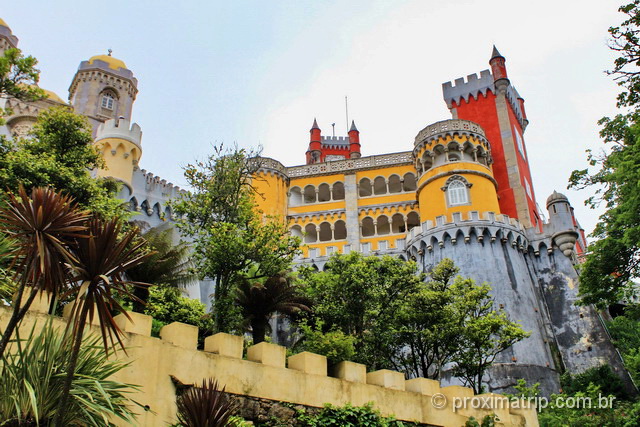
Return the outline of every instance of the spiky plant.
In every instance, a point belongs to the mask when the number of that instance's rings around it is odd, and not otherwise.
[[[58,410],[58,403],[62,395],[70,353],[62,331],[56,330],[49,320],[39,332],[35,334],[35,324],[27,338],[23,339],[16,332],[16,340],[10,351],[0,359],[0,426],[15,426],[50,425]],[[131,393],[137,391],[139,387],[108,379],[114,374],[124,368],[128,364],[108,360],[98,337],[93,336],[84,340],[77,357],[78,361],[76,376],[71,386],[71,393],[74,397],[67,408],[66,414],[59,425],[111,426],[114,419],[118,418],[130,424],[134,424],[134,414],[132,410],[136,403],[127,396]]]
[[[85,223],[88,213],[79,209],[72,198],[50,188],[34,188],[29,196],[21,186],[18,197],[10,194],[8,204],[0,209],[0,226],[5,235],[16,241],[16,249],[14,255],[14,261],[9,268],[15,272],[14,281],[18,284],[12,314],[0,340],[0,356],[2,356],[19,321],[23,318],[38,292],[45,291],[55,296],[67,283],[67,266],[76,260],[70,249],[71,244],[85,237],[86,229]],[[28,290],[27,300],[22,305],[23,295]]]
[[[117,218],[106,222],[94,217],[88,223],[88,238],[77,239],[74,246],[76,262],[73,266],[73,275],[71,282],[76,283],[66,295],[76,297],[71,316],[73,328],[71,335],[71,350],[64,388],[59,404],[58,416],[55,425],[62,426],[61,421],[65,415],[70,388],[74,378],[78,354],[86,322],[97,316],[99,321],[101,336],[105,352],[108,352],[110,345],[115,346],[116,340],[124,350],[121,338],[122,332],[116,323],[112,313],[120,312],[129,317],[119,302],[119,298],[136,299],[129,291],[129,285],[144,286],[144,283],[134,283],[126,278],[125,271],[144,261],[151,253],[143,251],[144,241],[140,239],[134,244],[138,231],[133,229],[124,232]]]
[[[154,253],[139,264],[129,269],[126,274],[130,280],[138,282],[142,281],[156,285],[166,285],[174,287],[184,287],[196,279],[196,275],[192,268],[192,264],[189,259],[189,247],[184,242],[174,245],[171,237],[173,229],[160,230],[156,228],[148,231],[142,235],[148,246]],[[149,298],[149,287],[137,286],[132,293],[139,299],[133,301],[133,311],[142,313]]]
[[[310,301],[305,297],[299,294],[298,287],[294,284],[290,275],[286,271],[267,278],[263,282],[247,279],[241,280],[237,287],[235,296],[236,302],[241,308],[242,315],[246,322],[250,324],[254,343],[256,344],[264,341],[270,317],[277,312],[286,316],[293,316],[302,311],[310,311]]]
[[[196,386],[191,388],[178,397],[177,402],[177,406],[178,410],[177,414],[179,423],[184,426],[189,427],[223,427],[229,425],[230,419],[237,407],[236,403],[224,392],[225,388],[219,390],[218,382],[211,378],[203,380],[201,388]]]

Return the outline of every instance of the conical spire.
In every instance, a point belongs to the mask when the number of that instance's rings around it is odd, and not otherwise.
[[[317,123],[316,118],[314,118],[313,126],[312,126],[311,130],[318,129],[318,130],[320,129]]]
[[[351,132],[352,131],[358,131],[358,130],[355,124],[354,120],[352,120],[352,123],[349,131]]]
[[[504,58],[500,53],[496,47],[497,46],[493,45],[493,49],[491,59],[493,59],[497,57],[500,57]]]

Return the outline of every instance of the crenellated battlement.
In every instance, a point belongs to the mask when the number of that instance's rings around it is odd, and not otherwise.
[[[442,84],[443,94],[444,99],[450,109],[453,107],[453,103],[460,104],[460,100],[463,99],[467,102],[469,102],[469,98],[472,97],[477,99],[479,94],[486,96],[488,90],[495,93],[494,79],[490,71],[487,69],[480,72],[480,76],[474,73],[467,76],[466,80],[462,78],[455,79],[454,83],[450,82],[446,82]]]
[[[322,407],[325,403],[362,405],[371,402],[385,415],[393,414],[397,419],[441,426],[461,426],[472,415],[478,420],[494,411],[505,425],[538,426],[534,408],[524,409],[501,405],[492,410],[478,408],[467,403],[466,408],[454,408],[454,402],[473,398],[473,389],[457,386],[441,387],[437,381],[423,378],[405,379],[404,374],[389,370],[368,371],[365,365],[346,361],[329,368],[326,357],[308,352],[286,357],[286,348],[265,342],[243,349],[244,337],[221,333],[205,338],[203,351],[197,350],[198,331],[196,327],[176,322],[162,327],[159,338],[151,337],[152,317],[130,312],[131,321],[123,314],[116,316],[116,322],[123,332],[128,355],[117,351],[115,357],[131,365],[114,375],[114,379],[140,385],[142,389],[131,397],[149,409],[138,417],[138,424],[151,426],[175,422],[176,406],[176,391],[172,379],[188,385],[201,382],[203,378],[213,377],[224,385],[228,393],[311,407]],[[47,298],[37,298],[20,328],[29,329],[35,324],[43,325],[48,316],[49,303]],[[0,311],[0,324],[7,323],[10,309],[2,307]],[[66,320],[54,317],[54,326],[64,327]],[[478,401],[489,398],[501,396],[485,394],[478,397]],[[98,334],[98,326],[92,324],[92,331]]]
[[[335,148],[335,147],[342,148],[348,148],[350,142],[349,137],[339,136],[322,136],[321,141],[322,145]]]
[[[473,238],[477,241],[483,243],[492,243],[498,241],[509,244],[513,247],[523,251],[527,251],[530,245],[525,233],[525,229],[519,221],[506,215],[487,212],[471,211],[467,213],[453,212],[450,218],[445,215],[436,217],[436,222],[429,220],[409,230],[406,239],[406,248],[424,242],[429,242],[427,248],[431,250],[435,245],[442,247],[447,244],[469,243]]]
[[[110,138],[123,139],[131,142],[141,149],[141,144],[142,132],[140,126],[136,123],[131,124],[129,120],[121,118],[119,119],[110,119],[98,126],[96,136],[96,142],[105,139]]]
[[[462,78],[455,79],[454,83],[450,82],[442,83],[443,97],[449,109],[454,108],[454,103],[459,106],[462,100],[468,103],[471,98],[478,99],[480,95],[486,97],[488,91],[496,94],[496,89],[491,71],[487,69],[480,72],[480,76],[474,73],[467,76],[466,80]],[[507,87],[505,95],[524,131],[527,126],[528,122],[519,101],[521,97],[513,86],[510,83]]]

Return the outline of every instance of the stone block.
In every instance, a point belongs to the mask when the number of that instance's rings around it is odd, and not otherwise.
[[[352,362],[348,361],[342,361],[335,365],[332,369],[332,376],[347,381],[359,383],[367,383],[367,378],[366,367],[365,365]]]
[[[288,368],[304,372],[310,374],[326,376],[327,374],[327,357],[309,352],[302,352],[288,358]]]
[[[435,394],[440,393],[440,383],[436,380],[421,378],[416,378],[405,381],[405,390],[431,396]]]
[[[261,343],[248,347],[247,352],[247,356],[248,360],[260,363],[269,366],[285,368],[286,348],[281,346],[265,342],[261,342]]]
[[[198,327],[178,322],[173,322],[163,327],[160,331],[160,336],[163,340],[171,343],[176,346],[188,349],[197,349],[198,333]]]
[[[69,320],[71,316],[71,312],[75,304],[75,302],[71,302],[67,304],[66,304],[63,309],[63,318],[68,321],[70,321]],[[94,316],[90,323],[91,325],[95,326],[99,326],[100,324],[99,318],[98,315],[97,310],[94,309]],[[89,312],[87,315],[87,320],[89,320]]]
[[[441,392],[447,397],[449,401],[452,401],[454,397],[463,398],[470,398],[474,396],[474,392],[472,388],[455,385],[449,386],[441,388]]]
[[[372,372],[366,374],[366,380],[367,384],[377,385],[392,389],[405,391],[405,381],[404,374],[399,372],[384,369]]]
[[[31,304],[29,308],[29,312],[34,312],[48,314],[51,301],[51,294],[47,292],[38,292]],[[22,307],[26,302],[30,295],[32,289],[28,287],[24,291],[21,300],[20,306]]]
[[[241,359],[243,354],[243,336],[237,336],[224,333],[218,333],[204,339],[204,351],[213,353],[232,358]]]
[[[152,324],[152,316],[134,312],[127,312],[129,318],[123,313],[113,317],[118,327],[124,332],[147,336],[151,336]]]

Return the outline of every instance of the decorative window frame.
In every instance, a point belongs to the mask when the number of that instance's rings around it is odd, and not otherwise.
[[[446,204],[447,208],[450,208],[462,206],[467,206],[471,205],[471,197],[469,189],[474,185],[462,176],[458,175],[452,175],[447,179],[445,183],[441,188],[444,194]],[[455,182],[459,182],[465,185],[466,193],[466,197],[467,201],[465,203],[453,204],[450,203],[449,193],[448,190],[450,185]]]

